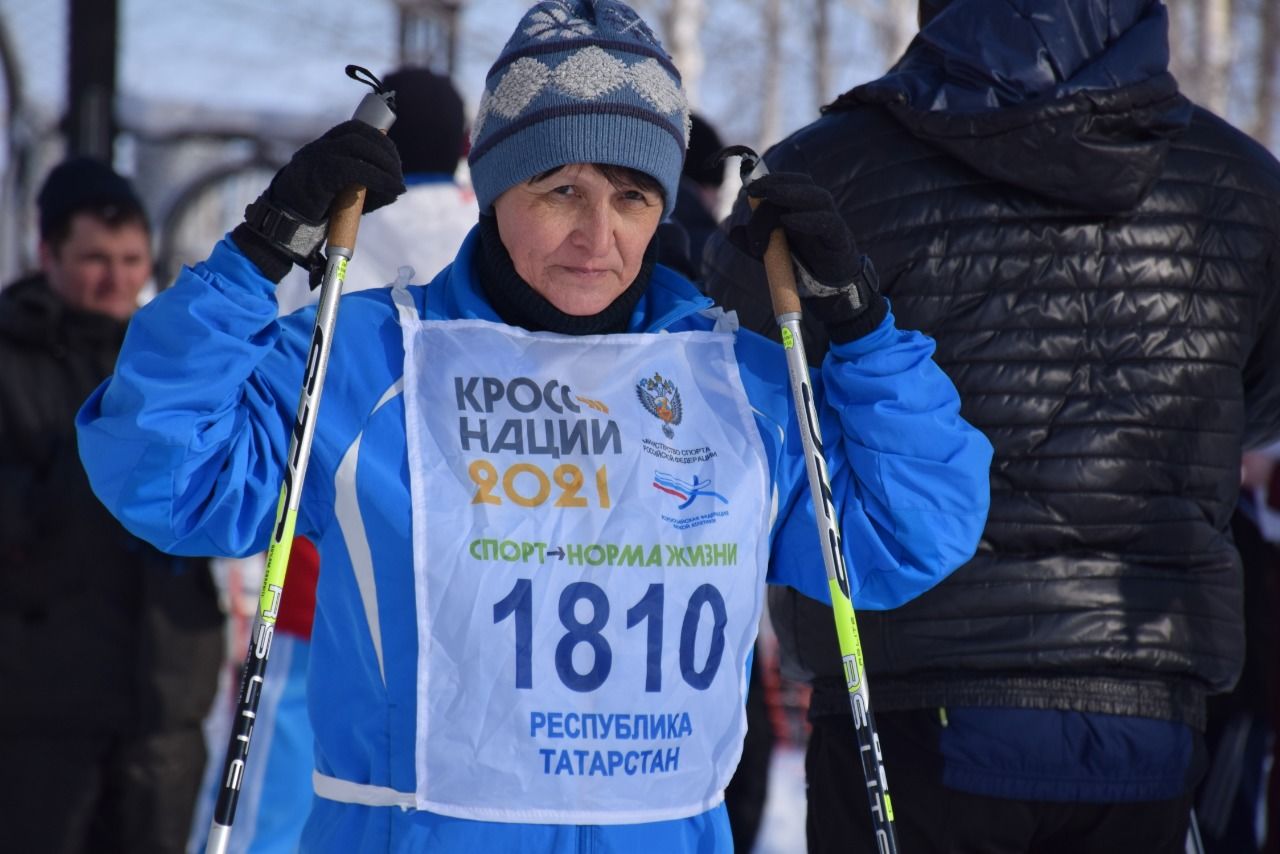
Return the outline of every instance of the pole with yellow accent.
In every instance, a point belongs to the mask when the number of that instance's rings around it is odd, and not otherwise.
[[[265,574],[242,677],[238,699],[206,848],[207,854],[226,854],[261,695],[269,652],[282,597],[304,479],[309,457],[347,265],[353,255],[366,190],[354,184],[338,195],[330,209],[326,241],[326,263],[296,417],[290,438],[285,475],[267,554]],[[352,117],[386,132],[394,121],[394,92],[387,91],[373,74],[359,66],[347,65],[348,76],[370,85],[374,92],[365,95]]]
[[[815,401],[801,331],[801,306],[791,254],[782,229],[773,230],[763,259],[775,316],[787,360],[788,372],[806,460],[806,469],[813,502],[834,617],[876,840],[879,854],[898,854],[892,807],[883,760],[872,713],[859,636],[841,544],[841,536],[827,470]],[[720,157],[740,156],[740,172],[744,187],[769,172],[757,154],[747,146],[732,146],[721,151]],[[759,202],[751,199],[753,209]]]

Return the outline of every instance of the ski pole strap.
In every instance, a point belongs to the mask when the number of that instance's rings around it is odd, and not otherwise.
[[[294,263],[304,266],[309,265],[313,257],[319,254],[320,247],[325,238],[325,226],[323,222],[311,222],[290,209],[277,205],[263,192],[256,200],[248,205],[245,211],[245,223],[250,229],[270,242],[272,246],[287,255]]]
[[[780,324],[783,318],[793,314],[799,315],[802,310],[796,282],[793,260],[785,233],[778,227],[770,233],[763,260],[774,313]],[[740,175],[744,188],[753,181],[768,174],[769,170],[755,151],[746,146],[734,145],[722,149],[715,157],[720,161],[732,156],[740,157]],[[748,195],[748,203],[754,212],[760,202]]]
[[[331,206],[327,245],[329,254],[336,252],[350,258],[354,250],[359,221],[363,211],[366,189],[361,186],[355,185],[342,190]],[[365,95],[353,114],[353,119],[361,121],[386,133],[395,121],[394,92],[387,91],[381,81],[368,70],[356,65],[348,65],[345,70],[348,76],[371,86],[373,91]]]

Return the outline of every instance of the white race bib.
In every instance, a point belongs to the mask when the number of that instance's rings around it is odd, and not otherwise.
[[[461,818],[517,822],[611,824],[683,818],[716,806],[739,758],[745,727],[745,664],[759,620],[767,556],[768,502],[767,464],[727,332],[574,336],[525,332],[485,321],[427,321],[404,318],[406,398],[419,644],[416,804],[421,809]]]

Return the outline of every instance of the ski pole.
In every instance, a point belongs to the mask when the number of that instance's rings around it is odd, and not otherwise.
[[[326,238],[326,262],[296,417],[290,438],[286,468],[268,550],[261,594],[241,679],[240,690],[206,848],[207,854],[226,854],[264,680],[274,627],[279,611],[304,479],[307,467],[346,268],[353,254],[366,189],[354,184],[341,192],[332,203]],[[387,91],[373,74],[357,65],[346,66],[347,76],[370,85],[374,92],[365,95],[352,117],[385,132],[394,121],[394,92]]]
[[[836,628],[877,845],[880,854],[896,854],[898,849],[887,779],[871,707],[863,657],[841,544],[842,540],[835,512],[801,330],[801,303],[797,290],[791,254],[782,229],[773,230],[763,259],[775,316],[787,359],[789,377],[806,458],[806,470],[818,528]],[[743,188],[769,171],[755,151],[745,146],[731,146],[719,152],[721,159],[739,155]],[[754,199],[749,201],[753,209],[760,203]]]
[[[1192,806],[1189,813],[1189,822],[1186,837],[1184,843],[1184,850],[1185,854],[1205,854],[1205,849],[1199,827],[1196,810],[1194,806]]]

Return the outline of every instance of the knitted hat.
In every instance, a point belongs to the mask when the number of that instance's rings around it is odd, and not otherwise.
[[[618,0],[544,0],[527,11],[488,74],[472,133],[469,162],[480,211],[488,214],[495,199],[512,186],[551,169],[574,163],[602,163],[636,169],[655,178],[664,190],[664,219],[674,206],[688,135],[688,108],[677,69],[655,36],[634,10]]]
[[[436,173],[453,174],[465,151],[466,127],[463,100],[449,78],[435,73],[426,68],[401,68],[385,76],[382,81],[385,87],[395,91],[396,119],[387,133],[399,152],[403,170],[406,174],[421,173]]]
[[[48,174],[37,196],[36,202],[39,212],[39,230],[42,238],[69,222],[73,215],[85,211],[102,212],[113,207],[128,215],[137,215],[145,225],[146,217],[142,203],[129,182],[105,163],[89,157],[79,156],[64,160]]]

